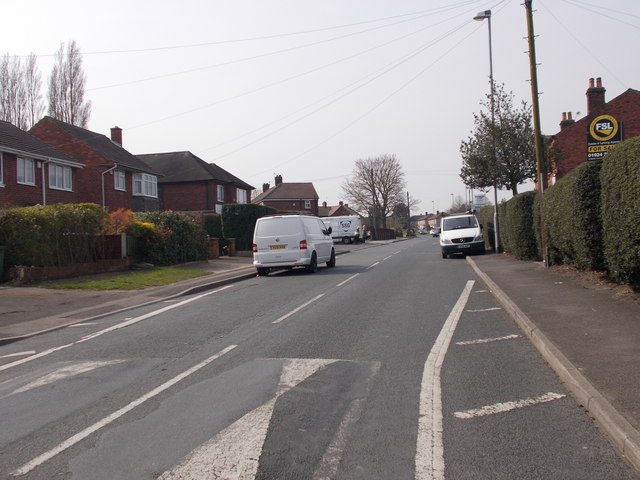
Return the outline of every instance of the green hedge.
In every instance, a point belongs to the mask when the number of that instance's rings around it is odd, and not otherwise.
[[[610,277],[619,283],[628,283],[636,289],[640,288],[640,137],[636,137],[620,143],[606,155],[602,167],[600,178],[602,191],[601,202],[601,213],[602,219],[604,252],[607,269]]]
[[[223,236],[228,239],[231,238],[236,238],[236,249],[248,251],[252,250],[253,238],[253,232],[257,218],[278,213],[278,211],[270,207],[253,204],[227,204],[223,206],[222,216]]]
[[[220,214],[208,213],[203,215],[204,228],[207,234],[211,238],[220,238],[223,236],[222,221]]]
[[[532,260],[539,259],[539,251],[536,239],[534,216],[534,203],[537,191],[529,191],[516,196],[506,203],[505,214],[502,221],[499,211],[499,219],[501,230],[501,236],[505,250],[510,253],[515,257],[522,260]]]
[[[476,214],[478,219],[483,228],[483,234],[485,246],[486,250],[495,250],[495,239],[494,216],[494,205],[482,207]]]
[[[141,256],[140,260],[159,265],[169,265],[208,259],[207,234],[197,221],[189,215],[171,211],[156,211],[154,212],[138,212],[133,215],[138,221],[153,224],[158,234],[154,235],[150,234],[137,235],[138,242],[137,253]]]
[[[82,204],[57,204],[46,206],[18,207],[0,210],[0,245],[5,245],[5,265],[51,266],[64,266],[76,263],[92,262],[102,256],[102,239],[101,235],[102,222],[106,215],[105,210],[96,204],[84,203]]]
[[[550,264],[568,264],[582,270],[602,270],[604,266],[602,235],[602,225],[600,211],[600,173],[602,161],[582,163],[545,192],[542,208],[543,234],[548,251]]]

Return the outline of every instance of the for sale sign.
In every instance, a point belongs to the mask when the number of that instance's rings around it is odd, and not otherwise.
[[[622,123],[617,121],[612,115],[600,115],[592,120],[588,128],[587,138],[588,150],[588,160],[597,160],[603,158],[606,152],[622,141],[623,137],[623,132]]]

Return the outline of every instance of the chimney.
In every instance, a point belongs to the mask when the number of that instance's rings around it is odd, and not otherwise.
[[[115,143],[120,146],[122,146],[122,129],[116,126],[111,128],[111,140]]]
[[[327,206],[327,202],[325,201],[323,201],[322,205],[325,209]]]
[[[270,184],[268,183],[263,183],[262,189],[264,189],[261,191],[265,192],[270,188]]]
[[[275,185],[277,186],[281,184],[282,182],[282,176],[280,175],[276,175],[275,178]]]
[[[572,112],[563,112],[562,115],[562,119],[560,123],[560,129],[561,131],[575,123],[575,122],[572,118]]]
[[[343,206],[343,201],[339,201],[339,206]]]
[[[588,115],[596,115],[604,112],[605,102],[605,89],[602,85],[601,77],[596,78],[596,85],[594,86],[594,78],[589,78],[589,87],[586,93],[587,99],[587,110]]]

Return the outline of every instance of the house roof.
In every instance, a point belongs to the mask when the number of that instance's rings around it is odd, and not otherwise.
[[[8,122],[4,121],[0,121],[0,150],[2,151],[26,155],[34,158],[46,160],[51,159],[66,164],[79,167],[83,166],[81,163],[38,138]]]
[[[210,164],[188,151],[182,151],[180,152],[145,154],[136,155],[137,157],[150,166],[164,174],[164,178],[158,179],[159,183],[178,183],[200,181],[213,181],[224,184],[234,184],[238,187],[245,189],[253,190],[255,188],[215,164]]]
[[[106,160],[114,163],[121,167],[131,170],[155,174],[160,174],[132,154],[106,136],[77,126],[72,125],[49,116],[40,121],[49,121],[79,140],[99,154]]]
[[[310,200],[319,198],[317,193],[312,183],[284,183],[284,182],[275,186],[260,194],[252,200],[252,203],[259,203],[265,200],[275,201],[276,200]]]

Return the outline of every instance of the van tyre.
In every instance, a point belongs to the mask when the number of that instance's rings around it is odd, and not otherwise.
[[[336,263],[335,252],[332,248],[330,260],[326,263],[327,267],[331,268],[335,267]]]
[[[308,272],[312,273],[316,273],[318,269],[316,253],[314,252],[313,252],[310,263],[309,265],[305,267]]]
[[[352,242],[350,237],[349,237],[346,236],[342,238],[342,243],[345,244],[351,244]]]
[[[442,256],[443,259],[447,259],[448,257],[448,255],[443,252],[445,251],[441,252]]]
[[[257,275],[260,276],[268,276],[269,272],[269,269],[267,268],[257,268]]]

